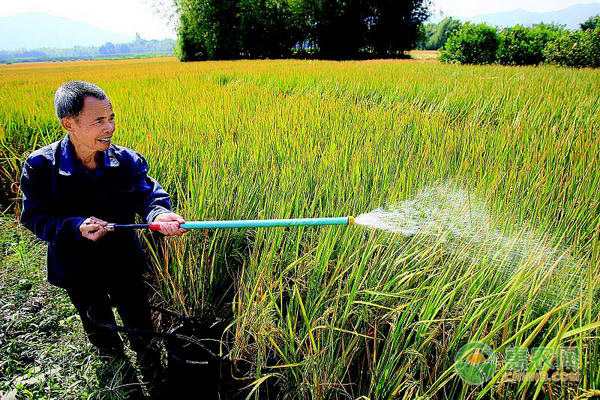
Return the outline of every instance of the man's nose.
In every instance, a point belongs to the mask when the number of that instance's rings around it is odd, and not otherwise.
[[[114,121],[110,122],[107,122],[104,127],[104,132],[113,133],[115,129],[115,125]]]

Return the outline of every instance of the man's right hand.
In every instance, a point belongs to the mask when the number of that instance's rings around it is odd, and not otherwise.
[[[104,228],[108,225],[108,222],[102,220],[92,216],[88,218],[80,225],[79,229],[83,237],[93,241],[96,241],[103,237],[108,231]]]

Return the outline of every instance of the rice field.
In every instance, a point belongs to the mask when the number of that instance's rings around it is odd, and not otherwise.
[[[33,64],[0,66],[0,128],[4,187],[17,199],[20,163],[31,150],[63,137],[51,103],[55,89],[66,80],[88,80],[101,86],[111,98],[116,115],[115,143],[133,148],[146,156],[152,174],[172,195],[176,211],[189,220],[321,217],[369,214],[369,224],[387,229],[373,229],[366,226],[193,231],[182,238],[167,239],[165,253],[155,255],[156,302],[188,316],[228,319],[222,349],[236,360],[244,360],[240,377],[252,391],[251,398],[321,399],[495,399],[532,398],[563,399],[600,394],[600,245],[599,189],[600,71],[549,67],[447,66],[428,59],[342,62],[284,60],[183,63],[164,59]],[[577,347],[580,374],[577,382],[505,382],[507,348]],[[479,385],[469,385],[456,374],[455,357],[463,345],[476,341],[489,345],[500,358],[491,379]]]

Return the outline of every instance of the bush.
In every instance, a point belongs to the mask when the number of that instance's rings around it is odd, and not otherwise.
[[[452,63],[471,64],[490,64],[496,62],[496,55],[498,48],[498,36],[496,32],[496,28],[483,24],[474,25],[469,23],[466,23],[448,39],[443,49],[442,54],[439,61]]]
[[[497,56],[497,60],[500,64],[509,65],[536,65],[542,63],[544,59],[543,51],[549,41],[555,38],[559,35],[559,31],[549,28],[545,25],[539,25],[533,28],[528,28],[518,25],[511,28],[504,29],[499,36],[499,42]]]
[[[589,18],[584,22],[580,24],[581,31],[582,30],[591,30],[595,29],[600,26],[600,15],[596,15]]]
[[[543,53],[548,63],[564,66],[573,67],[600,67],[600,26],[592,30],[565,32],[559,35],[553,40],[549,41],[543,51]]]

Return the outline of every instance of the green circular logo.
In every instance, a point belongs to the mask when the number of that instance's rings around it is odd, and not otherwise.
[[[478,342],[469,342],[459,350],[455,358],[455,367],[459,376],[469,384],[480,385],[492,378],[496,368],[497,357],[493,350],[486,344]]]

